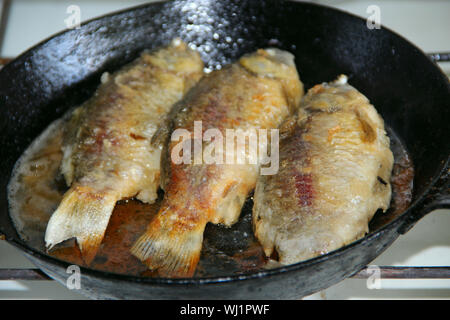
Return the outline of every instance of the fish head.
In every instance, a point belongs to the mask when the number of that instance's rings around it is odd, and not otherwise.
[[[165,70],[172,71],[178,75],[197,80],[203,75],[203,71],[204,65],[198,52],[189,48],[187,44],[179,38],[176,38],[167,46],[151,54],[151,55],[147,53],[145,58],[149,63]]]
[[[294,55],[287,51],[275,48],[258,49],[257,51],[243,56],[239,61],[242,66],[250,72],[260,77],[266,77],[278,80],[282,85],[289,103],[290,107],[295,108],[297,107],[304,92],[303,85],[299,77],[294,60]]]

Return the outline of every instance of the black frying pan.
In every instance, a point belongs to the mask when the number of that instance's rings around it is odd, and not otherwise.
[[[399,236],[407,231],[423,216],[434,209],[449,207],[450,97],[450,86],[447,78],[434,63],[417,48],[387,28],[368,30],[365,20],[340,11],[308,3],[247,1],[214,1],[204,0],[154,3],[100,18],[83,24],[81,28],[61,33],[41,43],[7,65],[0,73],[0,160],[0,230],[9,242],[23,251],[30,260],[53,278],[64,283],[68,276],[66,269],[69,264],[51,257],[30,247],[19,238],[9,217],[6,189],[14,163],[32,140],[53,120],[59,117],[70,107],[80,103],[92,94],[98,84],[101,72],[114,70],[133,59],[145,48],[155,48],[178,36],[197,47],[210,68],[233,61],[241,55],[261,47],[276,46],[293,52],[301,78],[307,89],[315,84],[331,80],[341,73],[349,75],[351,83],[368,97],[409,151],[415,166],[413,202],[406,210],[372,224],[371,232],[364,238],[329,254],[290,266],[255,273],[209,278],[175,279],[134,277],[81,268],[82,293],[94,298],[206,298],[297,298],[328,287],[353,274],[373,260]]]

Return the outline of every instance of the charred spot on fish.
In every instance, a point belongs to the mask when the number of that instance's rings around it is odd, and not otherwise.
[[[133,133],[128,134],[130,135],[130,137],[136,140],[145,140],[146,138],[140,135],[138,135]]]
[[[377,180],[382,184],[385,185],[389,184],[379,176],[377,176]]]

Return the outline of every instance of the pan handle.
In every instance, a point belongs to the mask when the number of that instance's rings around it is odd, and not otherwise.
[[[450,166],[449,168],[450,156],[447,160],[447,163],[439,179],[429,192],[429,194],[422,204],[416,208],[414,210],[410,216],[403,223],[398,230],[399,234],[404,234],[408,231],[422,218],[429,213],[435,210],[440,209],[450,209]]]
[[[449,62],[450,60],[450,52],[435,52],[433,53],[429,53],[427,54],[430,58],[432,60],[435,62]]]

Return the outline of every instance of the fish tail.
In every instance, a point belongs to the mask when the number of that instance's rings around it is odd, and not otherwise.
[[[72,186],[65,194],[59,206],[50,219],[48,223],[45,235],[45,243],[48,250],[57,244],[71,238],[75,238],[80,249],[84,262],[89,265],[94,258],[102,241],[103,237],[116,202],[118,200],[116,196],[107,192],[97,192],[88,187],[80,186]]]
[[[160,276],[175,277],[192,277],[194,273],[200,257],[203,239],[203,232],[206,225],[206,221],[195,224],[195,227],[184,229],[179,227],[178,222],[174,217],[158,215],[149,225],[146,232],[138,239],[131,249],[131,253],[141,260],[151,270],[157,270]]]

